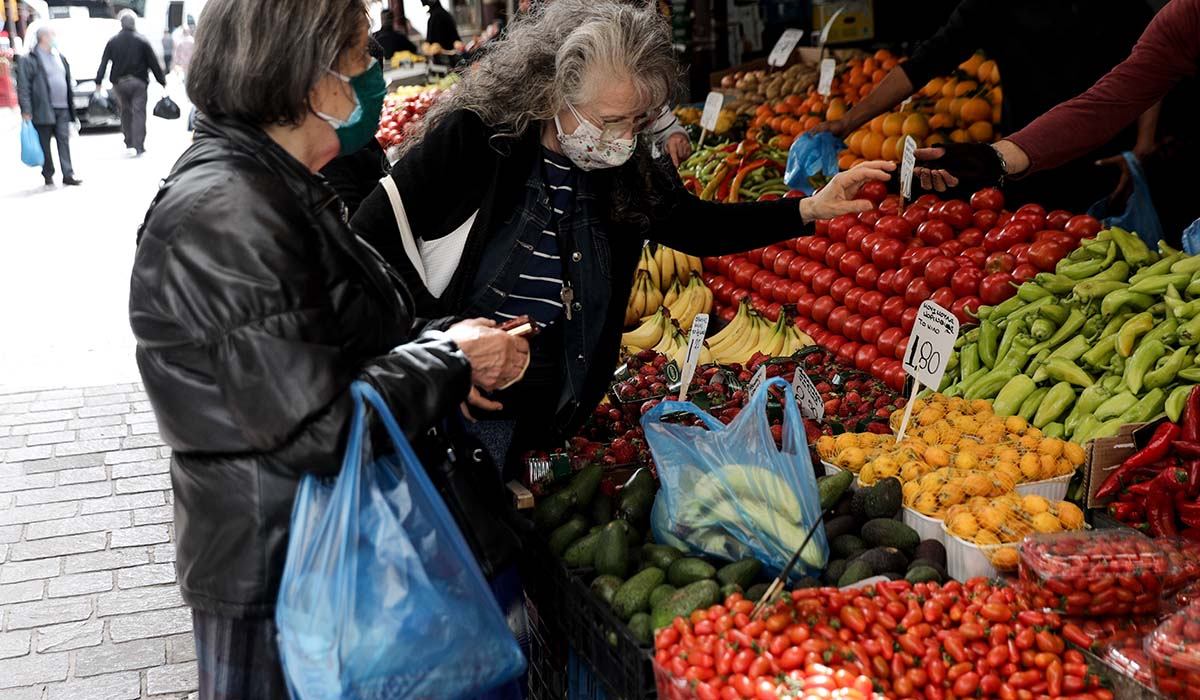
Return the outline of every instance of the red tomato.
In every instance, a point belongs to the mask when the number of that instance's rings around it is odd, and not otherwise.
[[[1009,247],[1008,252],[1012,253],[1016,259],[1018,264],[1026,264],[1030,263],[1029,256],[1029,251],[1032,245],[1028,243],[1020,243]]]
[[[997,188],[992,187],[975,192],[970,199],[970,206],[974,209],[979,210],[984,209],[998,212],[1004,208],[1004,197],[1001,191]]]
[[[857,216],[858,221],[862,224],[873,229],[874,225],[883,215],[877,210],[869,210],[864,212],[860,212]]]
[[[897,342],[903,337],[904,333],[899,327],[889,327],[881,333],[876,343],[882,355],[887,356],[894,357]]]
[[[900,207],[900,201],[898,196],[890,196],[878,205],[877,210],[882,216],[893,215],[898,214]]]
[[[1101,223],[1093,217],[1088,215],[1077,215],[1068,220],[1063,229],[1066,233],[1077,239],[1094,237],[1102,228]]]
[[[870,200],[877,205],[883,201],[887,195],[887,190],[886,186],[883,182],[875,180],[870,180],[861,185],[858,192],[857,197]]]
[[[864,236],[860,244],[860,250],[869,255],[870,253],[879,242],[883,240],[887,240],[887,237],[882,234],[873,231],[865,236]]]
[[[988,209],[979,209],[974,212],[972,216],[972,222],[974,227],[985,231],[995,226],[998,219],[998,212]]]
[[[881,313],[890,326],[900,327],[901,323],[901,316],[907,305],[906,305],[902,296],[891,296],[884,301],[881,306]],[[975,289],[972,290],[972,294],[977,288],[977,284]],[[979,278],[982,279],[982,274]]]
[[[785,249],[776,256],[773,268],[773,272],[778,276],[787,278],[789,265],[797,256],[794,251]]]
[[[938,247],[942,252],[944,254],[949,257],[954,257],[960,254],[965,250],[967,246],[958,240],[951,240],[943,243]]]
[[[963,256],[970,258],[975,266],[981,268],[985,265],[987,257],[987,252],[982,246],[976,246],[965,249],[962,253]]]
[[[752,279],[758,269],[755,265],[745,260],[738,260],[731,268],[731,276],[736,287],[743,289],[749,289],[751,285]]]
[[[855,342],[847,342],[838,349],[837,354],[839,360],[846,365],[853,365],[857,352],[861,345]]]
[[[835,270],[826,268],[820,271],[813,279],[811,286],[815,293],[819,295],[828,294],[834,281],[838,279],[840,274]]]
[[[980,303],[979,297],[975,296],[964,296],[959,298],[951,305],[950,309],[958,319],[961,324],[974,323],[976,320],[973,314],[977,313]]]
[[[892,215],[883,217],[875,224],[875,231],[888,237],[900,240],[908,238],[911,234],[913,227],[909,222],[902,218],[897,216]]]
[[[1012,272],[1014,279],[1018,282],[1025,282],[1034,279],[1038,273],[1038,269],[1029,263],[1022,263],[1017,265]]]
[[[883,270],[880,274],[875,288],[885,292],[890,292],[892,288],[892,283],[897,270]]]
[[[855,355],[855,365],[857,369],[864,371],[868,371],[876,360],[879,359],[879,353],[876,347],[872,344],[863,344],[858,350]],[[854,609],[850,606],[845,606],[841,610]]]
[[[862,339],[865,343],[876,344],[881,336],[889,327],[887,320],[881,316],[872,316],[862,323],[861,333]]]
[[[1049,272],[1054,270],[1057,262],[1067,254],[1067,249],[1053,240],[1042,240],[1031,245],[1029,252],[1029,258],[1031,263],[1040,270]]]
[[[910,259],[906,263],[902,257],[901,264],[911,266],[916,274],[923,272],[928,262],[942,254],[941,248],[930,246],[908,248],[905,252]]]
[[[1001,251],[995,252],[988,256],[984,266],[984,270],[989,273],[1000,272],[1011,272],[1018,264],[1015,256],[1008,252]]]
[[[916,236],[928,245],[935,246],[945,242],[954,238],[954,229],[950,224],[943,220],[927,220],[918,225],[916,229]]]
[[[1013,217],[1013,221],[1019,221],[1027,223],[1036,231],[1046,228],[1046,218],[1044,214],[1040,214],[1031,210],[1022,211],[1018,210]]]
[[[866,264],[859,267],[854,276],[855,281],[858,286],[867,289],[875,289],[879,276],[879,269],[873,264]]]
[[[843,303],[847,308],[853,312],[858,312],[861,299],[866,290],[859,287],[854,287],[846,292]]]
[[[960,268],[951,275],[950,284],[952,291],[959,297],[965,297],[973,295],[978,292],[979,285],[985,276],[983,271],[978,268]]]
[[[1007,272],[994,272],[983,279],[980,284],[979,295],[983,303],[990,305],[998,304],[1013,296],[1016,292],[1012,275]]]
[[[984,237],[984,247],[988,252],[1005,251],[1009,250],[1013,245],[1026,242],[1030,240],[1035,230],[1029,223],[1018,221],[1013,221],[1000,228],[989,231]]]
[[[1069,211],[1059,209],[1049,212],[1046,216],[1046,227],[1050,229],[1062,231],[1073,216]]]
[[[910,338],[907,331],[897,340],[896,346],[894,349],[894,355],[896,360],[902,360],[906,351]],[[909,323],[915,322],[915,318],[917,314],[917,309],[908,309],[912,312],[911,317],[913,321]]]
[[[899,295],[903,295],[911,281],[917,276],[913,268],[908,265],[897,270],[895,275],[892,280],[891,288],[893,293]]]
[[[940,211],[940,218],[951,225],[956,229],[961,230],[969,227],[972,223],[972,209],[970,205],[960,200],[950,200],[943,204]]]
[[[763,248],[761,255],[760,267],[766,270],[772,270],[774,266],[775,258],[784,250],[781,245],[773,244]]]
[[[816,237],[809,240],[807,252],[807,257],[814,261],[822,261],[828,249],[832,242],[829,238],[821,237]]]
[[[927,192],[919,196],[913,203],[914,205],[928,208],[940,203],[941,203],[941,199],[936,194]]]
[[[853,226],[847,234],[846,241],[846,245],[852,250],[859,251],[863,249],[863,242],[866,237],[872,233],[872,230],[866,226],[861,224]]]
[[[798,198],[796,199],[804,198],[808,196],[803,192],[799,190],[790,190],[783,195],[784,199],[791,198]]]
[[[848,309],[843,306],[837,306],[830,314],[825,324],[831,332],[836,334],[843,335],[844,325],[847,318],[851,315]]]
[[[866,257],[862,252],[856,251],[849,251],[843,256],[839,262],[839,269],[846,277],[853,278],[859,268],[866,263]]]
[[[828,247],[825,257],[825,263],[830,268],[837,269],[842,256],[848,252],[849,248],[844,242],[835,242]]]
[[[802,266],[800,274],[800,281],[811,286],[815,275],[825,268],[824,263],[814,260],[806,263]]]
[[[791,261],[786,272],[786,276],[793,281],[801,281],[801,271],[805,265],[812,261],[801,255],[796,255]]]
[[[765,270],[761,270],[755,272],[751,280],[751,286],[755,292],[762,294],[762,290],[767,281],[775,277],[772,273]]]
[[[931,210],[925,207],[919,206],[912,206],[907,208],[900,216],[905,221],[913,228],[928,220]]]
[[[844,241],[850,228],[858,223],[858,219],[852,214],[843,214],[831,220],[828,226],[828,234],[830,239],[834,241]]]
[[[857,342],[862,340],[861,331],[862,325],[865,319],[861,314],[853,313],[846,318],[842,328],[842,334],[850,340]]]
[[[837,302],[830,296],[821,296],[812,304],[812,319],[823,326],[825,326],[831,313],[837,306]]]
[[[811,318],[813,306],[819,297],[811,292],[807,292],[800,297],[797,301],[797,310],[806,317]]]
[[[785,303],[794,305],[794,304],[798,303],[799,299],[808,292],[807,286],[799,282],[793,282],[789,285],[787,285],[787,297]]]
[[[969,248],[971,247],[982,246],[983,240],[983,229],[973,226],[960,232],[956,239]]]
[[[949,283],[951,276],[958,268],[957,264],[949,258],[944,256],[940,256],[932,258],[925,267],[923,272],[924,276],[934,288],[946,287]]]
[[[863,294],[859,302],[859,312],[867,317],[875,316],[881,314],[882,306],[886,298],[882,292],[876,291],[868,291]]]
[[[901,241],[890,239],[885,239],[877,244],[871,252],[871,260],[879,269],[893,269],[900,266],[900,258],[905,250],[905,246]]]
[[[831,285],[829,292],[834,299],[840,303],[844,301],[846,293],[855,286],[853,279],[846,277],[838,277]]]
[[[950,310],[957,297],[949,287],[943,287],[933,292],[930,296],[930,300],[945,309]]]
[[[915,324],[915,320],[918,314],[918,307],[914,306],[907,307],[901,317],[901,327],[906,334],[910,333]]]

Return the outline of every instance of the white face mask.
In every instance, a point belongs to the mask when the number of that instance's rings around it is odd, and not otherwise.
[[[559,117],[555,114],[555,123],[558,141],[564,154],[579,168],[586,171],[620,166],[629,160],[633,153],[636,145],[636,135],[628,139],[603,139],[603,130],[581,116],[571,104],[567,103],[568,108],[580,124],[572,134],[565,133]]]

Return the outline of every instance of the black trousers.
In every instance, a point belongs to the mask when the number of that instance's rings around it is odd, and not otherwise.
[[[47,178],[54,177],[56,170],[51,156],[50,143],[52,137],[55,141],[64,178],[72,178],[74,174],[69,145],[71,122],[68,109],[61,109],[55,108],[55,124],[35,125],[44,156],[44,163],[42,169],[43,176]]]
[[[193,625],[198,667],[200,700],[289,700],[276,639],[276,628],[272,617],[257,619],[235,619],[213,615],[193,609]]]
[[[126,148],[133,148],[140,153],[145,150],[146,120],[147,90],[147,83],[137,78],[124,77],[119,80],[114,89],[118,99],[122,131]]]

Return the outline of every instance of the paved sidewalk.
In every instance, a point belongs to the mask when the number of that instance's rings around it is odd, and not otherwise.
[[[136,383],[81,389],[64,389],[0,396],[0,696],[6,700],[121,700],[194,698],[197,686],[190,612],[183,605],[175,579],[169,449],[162,444],[146,395]]]

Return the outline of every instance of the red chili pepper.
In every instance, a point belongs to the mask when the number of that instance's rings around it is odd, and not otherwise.
[[[1200,528],[1200,502],[1186,502],[1180,503],[1177,496],[1176,506],[1176,510],[1179,517],[1187,526],[1194,528]]]
[[[1167,490],[1174,498],[1174,494],[1180,492],[1186,492],[1188,481],[1188,474],[1187,470],[1181,468],[1174,467],[1162,470],[1151,482],[1151,490],[1155,482],[1162,483]]]
[[[1187,494],[1190,499],[1194,499],[1200,495],[1200,459],[1192,459],[1185,463],[1185,468],[1187,472]]]
[[[1180,536],[1194,542],[1200,542],[1200,528],[1190,527],[1180,532]]]
[[[730,143],[722,146],[717,149],[720,152],[727,153],[734,152],[739,144]]]
[[[1174,496],[1166,481],[1157,477],[1153,480],[1146,502],[1146,511],[1150,534],[1155,537],[1164,536],[1174,536],[1178,534],[1175,519],[1175,507]]]
[[[1181,440],[1200,443],[1200,385],[1191,388],[1181,419]]]
[[[1193,459],[1200,458],[1200,442],[1187,441],[1183,440],[1176,440],[1172,445],[1174,452],[1179,456],[1186,459]]]
[[[1130,473],[1141,467],[1149,466],[1163,459],[1167,454],[1173,441],[1178,438],[1181,431],[1180,426],[1169,422],[1164,422],[1158,426],[1146,447],[1126,459],[1119,468],[1112,473],[1104,482],[1097,493],[1097,498],[1105,498],[1118,492],[1129,480]]]
[[[1128,489],[1129,492],[1134,495],[1143,497],[1147,495],[1149,491],[1151,481],[1147,480],[1136,484],[1131,485]]]
[[[1109,515],[1121,522],[1127,522],[1132,519],[1137,509],[1136,505],[1132,503],[1113,503],[1108,506]]]
[[[735,174],[735,172],[731,167],[725,174],[717,192],[716,201],[722,202],[726,200],[729,194]]]

